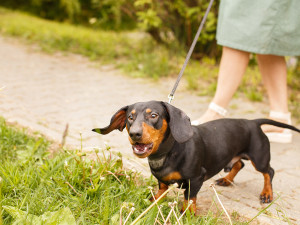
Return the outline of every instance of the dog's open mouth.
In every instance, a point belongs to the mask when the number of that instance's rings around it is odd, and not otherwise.
[[[133,151],[136,155],[143,155],[147,153],[152,151],[153,145],[153,143],[147,144],[139,143],[135,143],[137,144],[132,145]]]

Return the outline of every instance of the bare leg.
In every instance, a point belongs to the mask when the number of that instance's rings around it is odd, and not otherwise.
[[[218,77],[218,81],[217,88],[215,95],[212,101],[221,107],[226,108],[231,100],[239,85],[247,67],[249,60],[249,53],[242,51],[226,47],[223,47],[223,50]],[[204,122],[220,118],[221,116],[212,110],[208,109],[200,119],[199,117],[199,121]]]
[[[283,113],[288,113],[288,109],[287,82],[287,69],[285,59],[283,56],[267,55],[257,55],[258,65],[263,78],[263,82],[266,88],[270,104],[270,110]],[[268,125],[262,127],[265,132],[271,131],[275,132],[279,132],[284,129]],[[286,120],[281,122],[287,122]]]
[[[260,71],[262,75],[263,81],[267,91],[270,103],[271,110],[279,112],[288,113],[287,94],[287,69],[285,59],[283,56],[267,55],[257,55],[257,58]]]

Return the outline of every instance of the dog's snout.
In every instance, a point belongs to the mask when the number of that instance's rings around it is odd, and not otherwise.
[[[140,132],[130,132],[130,136],[132,140],[137,141],[141,139],[142,135],[142,133]]]
[[[142,129],[137,127],[131,127],[129,134],[131,139],[134,141],[139,141],[142,137]]]

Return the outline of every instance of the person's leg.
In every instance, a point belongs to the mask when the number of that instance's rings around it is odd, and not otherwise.
[[[249,53],[223,46],[223,50],[220,65],[217,84],[217,89],[214,97],[212,102],[224,108],[226,108],[231,100],[239,85],[247,67],[249,60]],[[221,118],[222,116],[213,110],[207,109],[203,116],[198,119],[199,123],[207,122],[208,121]]]
[[[269,97],[270,105],[271,110],[278,112],[286,113],[288,112],[287,93],[287,69],[285,59],[283,56],[267,55],[257,55],[257,58],[260,71],[262,75],[264,86],[266,87],[268,96]]]
[[[278,114],[284,116],[279,116],[279,118],[271,118],[277,120],[285,123],[289,122],[287,118],[285,120],[284,115],[289,115],[288,108],[287,83],[287,69],[285,59],[283,56],[267,55],[259,55],[258,53],[257,57],[259,68],[262,75],[264,85],[266,88],[269,100],[270,106],[271,111],[276,112],[274,115]],[[279,132],[284,129],[268,125],[264,125],[266,126],[262,126],[264,132]],[[270,116],[272,117],[272,113]]]

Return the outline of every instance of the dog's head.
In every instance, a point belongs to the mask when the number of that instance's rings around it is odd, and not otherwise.
[[[160,145],[169,132],[177,142],[181,143],[185,142],[193,136],[193,131],[191,126],[189,117],[181,110],[165,102],[153,101],[148,102],[142,102],[123,107],[112,116],[110,123],[106,128],[96,128],[92,131],[105,135],[116,129],[122,131],[126,126],[129,136],[129,140],[132,145],[134,154],[141,158],[145,158],[152,154],[156,153]]]

